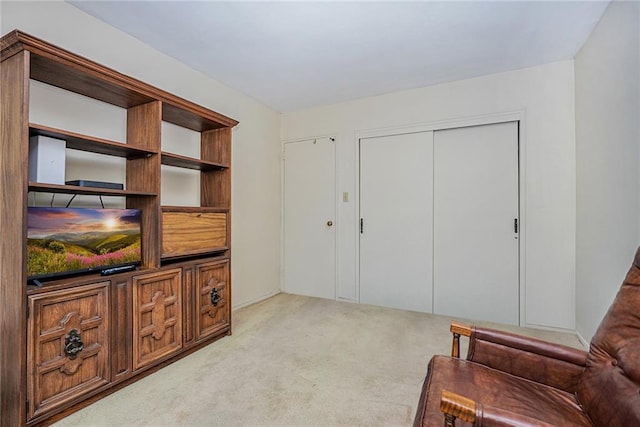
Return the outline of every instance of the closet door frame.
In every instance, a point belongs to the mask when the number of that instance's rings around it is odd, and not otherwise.
[[[360,218],[359,206],[360,202],[360,139],[396,135],[407,133],[413,133],[433,131],[473,126],[495,124],[514,121],[518,122],[518,130],[519,152],[518,160],[519,178],[518,188],[519,192],[519,233],[518,237],[519,253],[519,323],[522,327],[527,324],[525,315],[526,285],[525,281],[526,263],[526,231],[527,227],[526,210],[526,154],[527,150],[526,135],[526,119],[524,110],[517,110],[507,112],[435,121],[409,125],[357,131],[353,142],[357,165],[356,170],[355,202],[356,218]],[[358,264],[356,271],[356,282],[358,301],[360,301],[360,278],[359,265],[360,261],[359,226],[355,226],[354,230],[355,246],[355,259]]]

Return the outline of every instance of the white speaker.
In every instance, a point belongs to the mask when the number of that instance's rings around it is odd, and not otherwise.
[[[65,184],[65,156],[66,142],[67,141],[40,135],[30,137],[29,152],[29,181],[35,181],[40,183]]]

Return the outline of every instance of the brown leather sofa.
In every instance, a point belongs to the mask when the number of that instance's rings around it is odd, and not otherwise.
[[[640,426],[640,248],[634,262],[608,311],[591,342],[589,352],[500,331],[452,323],[453,341],[452,357],[434,356],[430,361],[413,426],[563,426]],[[460,334],[469,336],[469,347],[466,360],[458,359]]]

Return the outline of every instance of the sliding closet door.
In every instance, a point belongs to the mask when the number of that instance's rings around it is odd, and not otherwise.
[[[418,133],[360,139],[360,214],[361,218],[360,251],[360,303],[426,312],[432,312],[432,170],[433,132]]]
[[[519,324],[519,251],[518,236],[515,226],[518,216],[518,122],[505,123],[453,129],[434,132],[434,313],[511,324]]]

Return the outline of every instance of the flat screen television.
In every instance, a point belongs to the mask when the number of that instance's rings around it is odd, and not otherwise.
[[[27,207],[27,278],[31,280],[65,276],[94,271],[101,271],[107,268],[140,264],[141,258],[141,212],[137,209],[99,209],[36,207]]]

